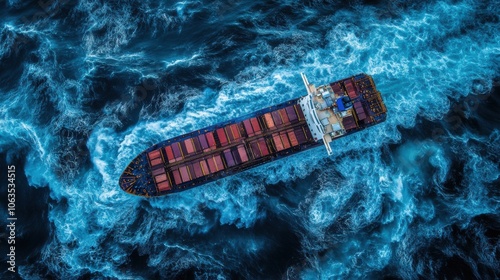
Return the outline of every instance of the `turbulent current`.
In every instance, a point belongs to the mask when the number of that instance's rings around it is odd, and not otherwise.
[[[500,5],[499,1],[319,1],[174,1],[96,0],[36,1],[4,0],[0,2],[0,132],[1,278],[46,279],[327,279],[386,278],[409,279],[494,279],[500,277]],[[133,157],[154,143],[306,94],[299,72],[305,72],[312,83],[320,85],[363,72],[372,75],[388,109],[387,122],[333,142],[334,156],[327,156],[323,146],[196,188],[164,197],[145,199],[127,194],[118,187],[118,177]],[[10,165],[15,165],[16,218],[15,273],[9,271],[7,191],[7,172]]]

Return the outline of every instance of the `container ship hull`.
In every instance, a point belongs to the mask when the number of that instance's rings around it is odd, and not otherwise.
[[[232,120],[198,130],[155,144],[138,155],[125,169],[119,180],[120,188],[129,193],[147,197],[163,195],[182,191],[211,182],[298,152],[318,146],[325,145],[328,153],[332,153],[329,143],[335,139],[348,135],[385,120],[386,110],[379,93],[376,89],[371,77],[365,74],[358,75],[317,88],[310,84],[302,73],[308,95],[266,108]]]

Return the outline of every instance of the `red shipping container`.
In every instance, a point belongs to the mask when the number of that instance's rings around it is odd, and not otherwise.
[[[158,158],[151,161],[151,166],[153,167],[161,164],[162,162],[161,158]]]
[[[280,137],[279,134],[276,133],[272,135],[273,141],[275,145],[277,151],[282,151],[284,148]]]
[[[267,113],[263,115],[264,117],[264,119],[268,128],[270,129],[274,129],[275,127],[275,126],[274,122],[270,113]]]
[[[283,145],[284,149],[287,149],[291,147],[290,143],[286,134],[287,133],[281,133],[280,135]]]
[[[192,164],[194,172],[196,178],[200,178],[200,177],[204,176],[200,163],[201,162],[197,162],[197,163]]]
[[[283,125],[284,123],[285,125],[290,123],[290,121],[287,114],[285,109],[281,109],[278,111],[280,116],[283,121]]]
[[[247,162],[248,160],[248,158],[246,150],[244,146],[243,145],[239,145],[241,146],[238,146],[238,152],[240,156],[242,162]]]
[[[354,116],[347,116],[342,119],[342,123],[345,129],[347,130],[352,129],[357,127],[356,123],[353,117]]]
[[[256,134],[261,134],[261,130],[262,130],[260,125],[257,119],[258,118],[252,118],[250,119],[252,126],[253,130],[255,133]]]
[[[179,170],[175,169],[177,170],[172,170],[172,172],[174,179],[176,185],[180,185],[182,182],[181,176],[179,172]]]
[[[213,157],[211,157],[207,159],[207,161],[209,168],[210,173],[214,173],[218,171],[214,160]]]
[[[167,180],[166,174],[161,174],[163,175],[159,175],[155,177],[155,181],[158,183],[160,183],[166,180]]]
[[[171,190],[170,184],[168,180],[167,181],[157,184],[158,189],[160,192],[163,191]]]
[[[234,124],[230,126],[232,134],[233,134],[235,140],[239,140],[241,137],[240,129],[238,124]]]
[[[184,140],[184,143],[186,148],[187,154],[193,154],[195,151],[194,145],[191,138]]]
[[[149,159],[152,160],[160,157],[160,152],[159,150],[155,150],[148,153],[148,155]]]
[[[264,138],[260,138],[258,142],[259,146],[262,156],[266,156],[269,155],[269,151],[265,140]]]
[[[186,166],[181,166],[180,168],[179,166],[179,171],[183,182],[187,182],[191,180]]]
[[[250,121],[251,120],[244,120],[243,122],[245,130],[249,138],[250,137],[251,137],[255,135],[251,124]]]
[[[206,136],[209,146],[211,149],[212,150],[216,148],[216,143],[212,132],[209,132],[204,135]]]
[[[167,156],[169,162],[172,163],[176,161],[173,152],[171,145],[170,145],[166,147],[165,148],[165,149]]]
[[[220,155],[214,155],[214,159],[217,166],[217,170],[224,170],[225,168],[224,166]]]
[[[335,94],[340,95],[341,95],[343,91],[342,90],[339,83],[333,83],[335,84],[330,84],[330,85],[332,88]]]
[[[202,160],[199,162],[200,164],[204,175],[207,175],[211,173],[209,169],[206,161],[204,160]]]
[[[228,144],[228,141],[223,128],[220,128],[216,130],[217,135],[219,139],[219,141],[222,147],[223,146],[224,146]]]
[[[297,139],[293,130],[288,130],[287,133],[290,140],[291,146],[294,146],[292,147],[299,145],[299,143]]]

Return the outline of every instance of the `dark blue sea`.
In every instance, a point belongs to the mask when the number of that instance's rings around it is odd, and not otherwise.
[[[40,1],[0,0],[0,202],[1,279],[431,279],[500,279],[500,2],[463,0],[417,1],[375,0],[240,1],[216,0],[181,1],[91,0]],[[160,141],[277,104],[306,94],[299,72],[305,72],[312,83],[320,85],[361,73],[371,74],[388,108],[387,122],[333,142],[334,156],[328,156],[322,146],[203,186],[169,196],[147,199],[127,194],[120,189],[117,179],[129,162],[143,150]],[[8,166],[15,165],[15,273],[9,271],[9,258]]]

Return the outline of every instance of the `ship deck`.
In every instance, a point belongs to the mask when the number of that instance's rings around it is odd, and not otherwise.
[[[269,107],[246,116],[220,124],[195,131],[157,144],[143,152],[131,163],[122,176],[120,184],[123,189],[130,193],[147,196],[154,196],[183,190],[215,180],[297,152],[304,149],[321,144],[313,140],[303,113],[296,99],[284,103]]]
[[[325,144],[328,154],[332,154],[331,141],[384,121],[386,117],[386,108],[370,76],[361,74],[349,78],[317,87],[308,83],[307,78],[303,75],[304,82],[308,91],[308,95],[266,108],[250,114],[212,126],[201,129],[155,144],[137,156],[127,167],[120,178],[119,182],[122,189],[129,193],[142,196],[157,196],[189,189],[286,156],[320,145]]]

